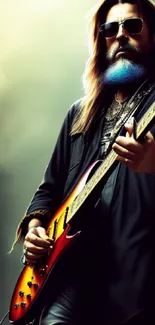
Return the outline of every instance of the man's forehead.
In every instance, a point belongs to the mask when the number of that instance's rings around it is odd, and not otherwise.
[[[98,12],[99,14],[98,16],[101,21],[105,20],[108,13],[111,9],[117,5],[123,5],[127,4],[133,6],[131,5],[136,6],[141,12],[141,6],[139,1],[146,1],[144,0],[101,0]]]
[[[119,19],[123,19],[127,17],[141,17],[142,15],[137,5],[135,4],[131,4],[127,2],[123,2],[125,3],[119,3],[115,4],[111,7],[107,13],[106,21],[107,20],[111,20],[115,19],[115,20]]]

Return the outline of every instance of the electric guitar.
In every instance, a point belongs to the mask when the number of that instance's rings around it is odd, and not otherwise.
[[[10,323],[17,325],[18,324],[25,324],[34,318],[43,301],[43,295],[46,291],[46,287],[49,283],[52,276],[53,271],[61,256],[71,245],[80,234],[80,230],[72,235],[69,234],[71,221],[78,213],[81,208],[95,190],[98,185],[105,180],[107,173],[111,171],[116,161],[117,155],[112,149],[105,160],[100,163],[99,167],[97,167],[100,161],[96,161],[90,166],[67,199],[60,207],[51,219],[47,228],[47,233],[50,239],[54,239],[54,246],[51,254],[45,258],[44,262],[39,266],[29,267],[31,266],[25,266],[22,271],[19,277],[14,290],[10,306],[9,317]],[[139,141],[143,138],[146,133],[155,122],[155,103],[154,101],[135,127],[135,138]],[[93,171],[93,176],[89,176]],[[52,291],[52,286],[50,286],[50,287]]]

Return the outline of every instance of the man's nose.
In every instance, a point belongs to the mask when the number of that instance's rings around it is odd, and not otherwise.
[[[124,24],[119,24],[118,32],[116,38],[118,39],[126,37],[124,38],[126,38],[130,37],[129,36],[123,25]]]

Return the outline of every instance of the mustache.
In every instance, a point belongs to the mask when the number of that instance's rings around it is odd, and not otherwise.
[[[139,52],[136,47],[135,47],[129,43],[125,43],[127,44],[122,45],[124,44],[119,44],[113,45],[113,47],[107,52],[107,56],[106,56],[108,61],[113,61],[115,56],[117,53],[118,52],[121,50],[133,52],[137,54]]]

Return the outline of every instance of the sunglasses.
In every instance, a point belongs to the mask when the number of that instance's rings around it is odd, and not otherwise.
[[[129,18],[119,22],[108,22],[101,25],[100,32],[102,32],[105,38],[112,38],[116,36],[118,34],[119,26],[122,25],[125,30],[126,30],[129,35],[133,35],[141,33],[143,26],[143,20],[140,18]]]

